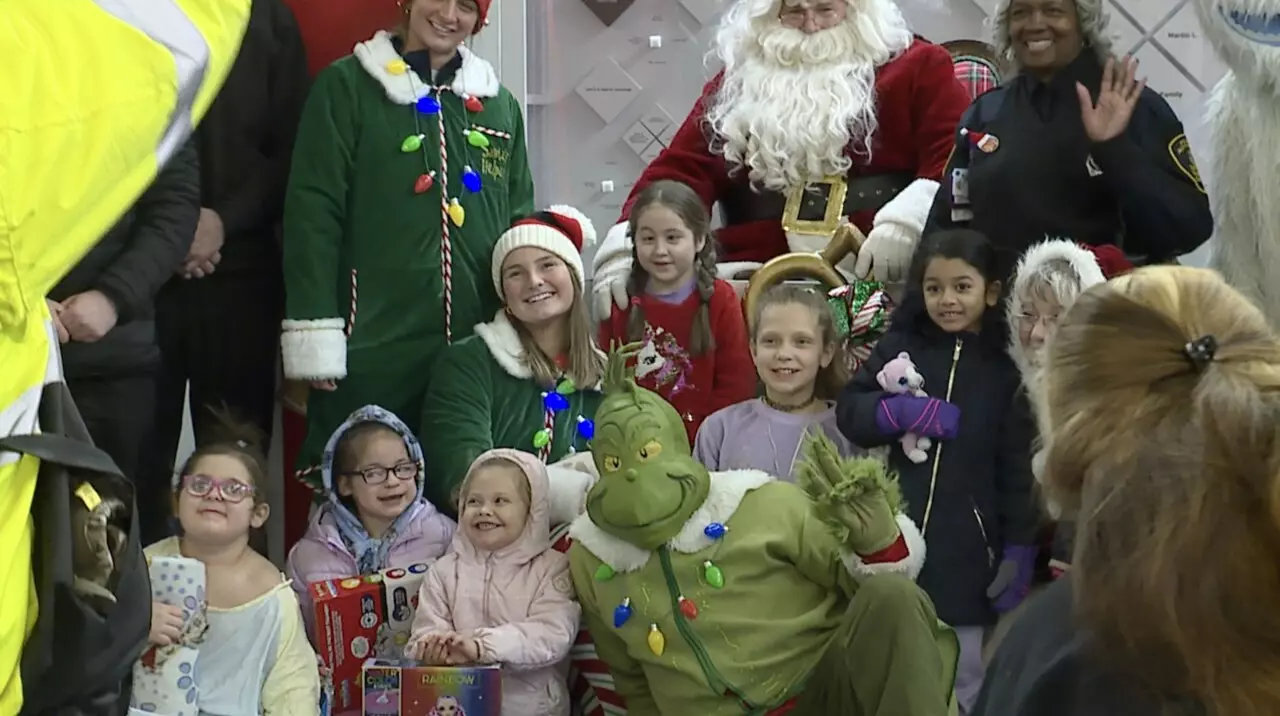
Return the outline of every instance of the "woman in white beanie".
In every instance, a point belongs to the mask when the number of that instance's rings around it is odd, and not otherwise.
[[[430,472],[425,485],[429,499],[439,506],[453,506],[453,493],[477,455],[494,448],[512,448],[534,453],[549,465],[579,451],[587,452],[605,357],[594,341],[593,327],[583,297],[584,278],[581,251],[597,238],[591,222],[575,208],[559,205],[517,221],[499,239],[492,254],[492,280],[504,305],[490,322],[475,326],[475,335],[449,346],[434,368],[425,403],[420,437]]]
[[[1059,317],[1065,314],[1083,291],[1094,285],[1102,283],[1108,278],[1094,250],[1069,240],[1053,239],[1034,245],[1020,258],[1015,271],[1007,308],[1011,339],[1009,352],[1017,365],[1040,429],[1044,426],[1045,402],[1043,398],[1045,344],[1056,328]],[[1071,555],[1071,524],[1059,521],[1054,537],[1050,566],[1056,576],[1067,569]],[[1042,453],[1038,451],[1033,455],[1032,466],[1037,478],[1041,477]]]

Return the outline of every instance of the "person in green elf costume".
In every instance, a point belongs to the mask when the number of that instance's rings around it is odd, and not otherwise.
[[[799,475],[803,488],[755,470],[710,473],[693,458],[680,415],[658,395],[640,388],[627,376],[622,352],[614,352],[608,364],[591,450],[600,478],[586,496],[586,512],[571,525],[571,572],[586,624],[630,713],[687,716],[790,714],[794,716],[944,716],[955,707],[952,696],[958,646],[952,631],[938,621],[930,600],[912,581],[923,565],[925,544],[918,530],[902,512],[900,492],[879,461],[869,458],[843,460],[826,436],[810,437]]]
[[[548,467],[549,476],[563,487],[556,494],[568,497],[568,503],[552,502],[553,523],[570,520],[581,512],[581,498],[591,479],[588,443],[592,436],[592,419],[601,397],[598,387],[606,359],[596,344],[583,293],[582,248],[595,242],[595,229],[585,215],[571,207],[558,205],[519,220],[499,238],[491,256],[491,282],[505,304],[489,322],[475,326],[475,335],[449,347],[434,367],[431,386],[423,405],[421,442],[431,473],[426,485],[427,498],[442,509],[453,504],[453,494],[477,456],[493,448],[514,448],[537,454]]]
[[[499,83],[493,67],[461,44],[484,25],[491,0],[403,0],[404,20],[395,32],[380,32],[317,75],[298,131],[285,209],[284,260],[287,301],[281,344],[285,377],[310,382],[307,435],[298,460],[299,473],[318,480],[317,464],[327,436],[355,409],[366,404],[378,404],[403,417],[416,433],[433,361],[444,346],[467,337],[501,305],[489,279],[490,254],[499,235],[517,218],[533,210],[533,186],[526,152],[524,122],[516,99]]]

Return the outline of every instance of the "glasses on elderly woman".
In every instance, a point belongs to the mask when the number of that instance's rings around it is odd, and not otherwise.
[[[1038,325],[1042,325],[1046,328],[1051,328],[1058,322],[1059,318],[1058,314],[1046,315],[1041,315],[1033,313],[1022,313],[1017,316],[1019,327],[1023,330],[1029,330],[1033,329]]]
[[[232,504],[237,504],[256,493],[255,487],[235,478],[221,479],[201,474],[184,475],[183,484],[186,493],[198,497],[215,497]]]

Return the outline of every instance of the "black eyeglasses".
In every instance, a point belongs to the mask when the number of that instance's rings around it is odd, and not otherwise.
[[[345,474],[354,476],[359,475],[367,485],[381,484],[386,481],[390,475],[394,475],[397,479],[404,480],[414,479],[419,475],[420,467],[418,463],[410,462],[403,462],[391,467],[373,466],[360,470],[351,471]]]

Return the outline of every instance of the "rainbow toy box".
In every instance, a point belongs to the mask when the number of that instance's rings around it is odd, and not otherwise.
[[[396,660],[402,658],[417,605],[419,588],[429,565],[423,563],[404,568],[392,568],[369,576],[317,582],[309,585],[314,601],[317,650],[332,679],[331,715],[336,716],[354,716],[360,713],[361,693],[360,685],[361,669],[366,660],[373,658]]]
[[[440,667],[422,666],[412,661],[371,659],[363,666],[363,715],[368,716],[501,716],[501,673],[497,666],[457,667]]]

